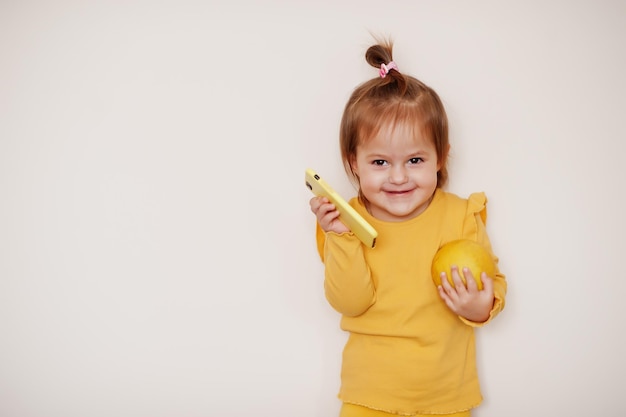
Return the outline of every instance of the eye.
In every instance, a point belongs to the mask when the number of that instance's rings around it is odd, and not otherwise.
[[[381,160],[379,159],[377,160],[373,160],[372,163],[373,165],[380,166],[384,166],[387,162],[385,160]]]
[[[408,162],[411,164],[417,164],[423,162],[424,162],[423,158],[419,157],[413,157],[415,158],[410,158]]]

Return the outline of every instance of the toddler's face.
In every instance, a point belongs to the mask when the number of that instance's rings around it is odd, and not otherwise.
[[[352,168],[359,178],[361,192],[369,202],[368,209],[374,217],[384,221],[403,221],[416,217],[427,208],[436,189],[439,166],[434,143],[416,129],[409,129],[403,126],[383,128],[379,134],[358,146],[355,158],[352,162]]]

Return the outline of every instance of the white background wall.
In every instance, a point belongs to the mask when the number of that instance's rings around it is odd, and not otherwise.
[[[377,74],[362,58],[373,33],[393,36],[397,65],[437,89],[450,113],[452,150],[450,190],[463,196],[485,190],[490,200],[488,230],[510,284],[506,310],[478,334],[480,370],[485,400],[475,416],[623,416],[625,357],[621,343],[626,312],[623,238],[626,233],[622,204],[625,189],[626,3],[622,1],[408,1],[226,2],[191,0],[71,1],[7,0],[0,2],[0,417],[103,417],[288,416],[329,417],[337,414],[340,356],[346,335],[338,329],[339,316],[323,300],[322,265],[317,256],[303,173],[308,165],[316,169],[346,197],[354,194],[338,159],[337,131],[343,105],[354,86]]]

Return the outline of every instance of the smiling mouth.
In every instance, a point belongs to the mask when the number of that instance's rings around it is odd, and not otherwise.
[[[385,191],[385,193],[393,195],[402,195],[407,194],[413,191],[412,189],[410,190],[399,190],[395,191],[393,190],[389,190]]]

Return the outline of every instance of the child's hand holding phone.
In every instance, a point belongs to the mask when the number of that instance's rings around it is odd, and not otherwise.
[[[316,173],[311,169],[305,170],[305,179],[306,185],[317,197],[310,200],[311,209],[317,217],[319,223],[323,230],[337,232],[337,233],[352,232],[367,246],[373,248],[376,243],[377,232],[363,217],[338,194]]]
[[[321,229],[327,232],[330,231],[337,233],[343,233],[351,231],[339,218],[339,212],[335,206],[330,202],[328,198],[321,196],[317,197],[313,197],[310,201],[311,210],[316,216]]]

